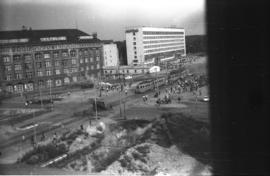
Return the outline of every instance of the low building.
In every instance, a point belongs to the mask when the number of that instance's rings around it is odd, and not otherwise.
[[[102,45],[103,51],[103,68],[110,67],[114,67],[118,65],[119,63],[119,55],[117,45],[115,44],[111,41],[112,42],[104,42],[103,47]]]
[[[102,44],[96,35],[91,35],[76,29],[35,30],[28,29],[17,31],[0,31],[0,81],[2,89],[12,93],[31,92],[37,90],[59,87],[93,77],[101,77],[103,64],[102,61]]]
[[[133,75],[137,75],[149,73],[149,71],[150,67],[144,66],[120,66],[118,67],[108,67],[103,69],[104,73],[103,74],[106,80],[106,78],[110,78],[114,79],[118,78],[119,75],[125,75],[123,76]]]

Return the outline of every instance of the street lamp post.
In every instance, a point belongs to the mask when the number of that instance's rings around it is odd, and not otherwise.
[[[53,110],[53,105],[52,96],[52,92],[51,87],[52,81],[50,81],[50,96],[51,106],[51,110]]]
[[[43,102],[41,89],[39,84],[39,91],[41,104],[41,108],[43,108]]]

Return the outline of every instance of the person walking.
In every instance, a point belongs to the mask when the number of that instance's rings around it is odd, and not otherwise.
[[[56,131],[53,136],[52,144],[53,143],[55,146],[57,142],[57,136]]]
[[[180,95],[179,97],[178,95],[178,103],[180,103],[181,99]]]
[[[36,148],[36,141],[34,135],[32,135],[30,141],[31,139],[31,145],[34,147],[32,148]]]
[[[45,134],[44,132],[43,132],[41,136],[41,141],[45,141],[45,137],[46,139]]]
[[[107,86],[106,91],[107,93],[106,94],[108,97],[109,88]]]

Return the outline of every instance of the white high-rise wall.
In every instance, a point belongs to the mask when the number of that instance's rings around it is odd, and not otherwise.
[[[164,28],[144,27],[135,28],[126,30],[126,39],[127,57],[128,65],[157,65],[162,62],[175,59],[176,54],[184,56],[186,55],[185,36],[185,30],[181,28]]]
[[[119,57],[117,45],[113,43],[109,44],[103,44],[103,66],[104,68],[113,66],[117,66],[119,61]]]

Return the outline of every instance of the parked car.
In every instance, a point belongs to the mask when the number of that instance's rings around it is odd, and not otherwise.
[[[126,79],[132,79],[132,76],[129,75],[124,78]]]
[[[207,96],[205,96],[200,99],[200,100],[204,102],[209,102],[210,100],[211,99]]]

